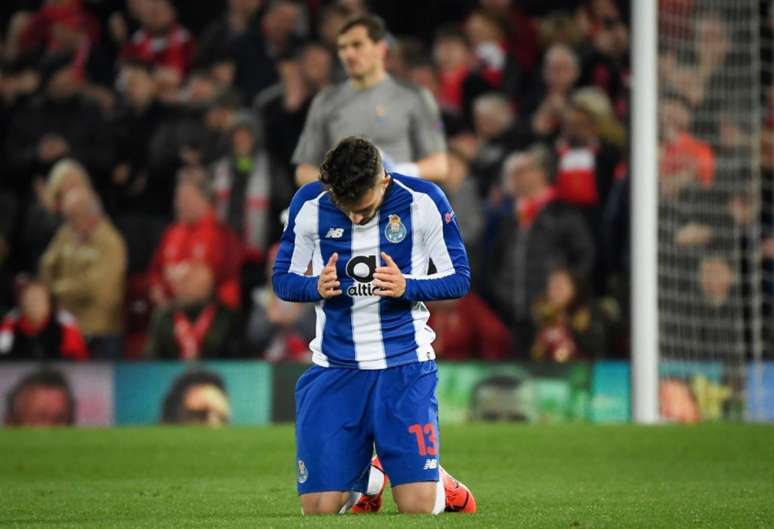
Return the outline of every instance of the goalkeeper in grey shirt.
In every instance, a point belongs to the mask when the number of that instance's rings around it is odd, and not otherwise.
[[[319,178],[319,166],[326,152],[344,138],[350,136],[365,136],[381,149],[387,170],[442,183],[447,173],[446,147],[439,111],[433,96],[423,88],[393,79],[385,70],[385,56],[387,52],[386,27],[379,17],[368,15],[352,19],[344,25],[337,35],[338,53],[349,79],[318,94],[313,101],[301,136],[293,156],[293,162],[297,164],[296,181],[299,186]]]

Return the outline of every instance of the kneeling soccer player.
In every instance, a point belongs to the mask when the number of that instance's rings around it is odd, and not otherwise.
[[[320,181],[304,185],[294,196],[273,272],[273,289],[282,300],[316,303],[317,335],[310,345],[314,364],[296,383],[297,482],[304,514],[339,513],[352,507],[355,512],[372,512],[380,509],[382,492],[388,475],[397,507],[403,513],[476,512],[476,503],[470,491],[439,466],[438,407],[435,392],[438,377],[432,345],[434,333],[426,324],[430,313],[422,302],[461,297],[469,290],[470,270],[458,224],[443,192],[434,183],[385,172],[378,149],[366,139],[349,136],[328,152],[322,165]],[[430,259],[438,272],[427,275]],[[374,444],[378,458],[371,462]],[[305,275],[311,261],[312,275]]]

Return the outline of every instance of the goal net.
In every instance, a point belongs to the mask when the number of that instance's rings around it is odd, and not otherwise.
[[[763,4],[760,0],[659,0],[658,52],[659,194],[658,231],[659,393],[661,417],[667,420],[685,421],[745,418],[749,398],[747,381],[750,363],[762,356],[764,284],[761,267],[762,243],[762,190],[765,186],[761,176],[762,73],[771,67],[763,62],[761,25]]]

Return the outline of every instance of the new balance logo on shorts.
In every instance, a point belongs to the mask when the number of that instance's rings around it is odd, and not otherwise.
[[[426,459],[424,466],[424,470],[434,470],[438,468],[438,464],[437,459]]]
[[[342,237],[344,233],[344,228],[329,228],[325,236],[325,238],[336,239],[338,239]]]

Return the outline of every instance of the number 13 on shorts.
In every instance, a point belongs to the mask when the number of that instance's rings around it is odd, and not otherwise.
[[[416,439],[418,454],[421,456],[437,456],[437,434],[435,426],[433,423],[426,423],[424,424],[413,424],[409,426],[408,431],[409,433],[414,435]]]

